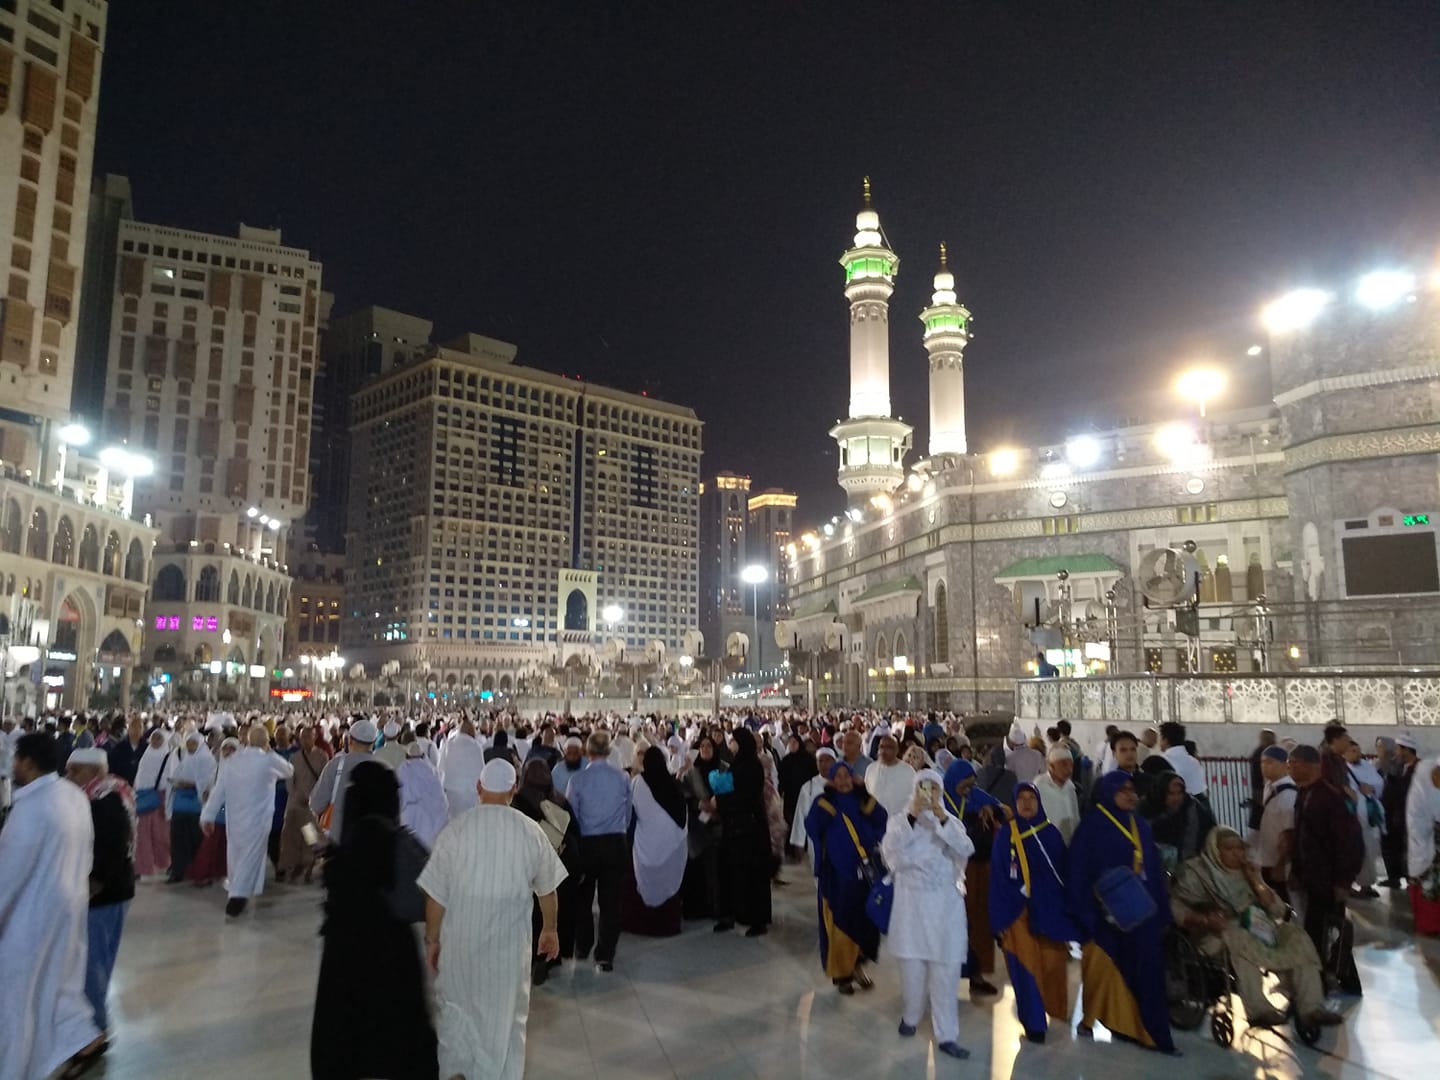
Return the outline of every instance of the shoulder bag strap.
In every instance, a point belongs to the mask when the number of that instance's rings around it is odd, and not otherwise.
[[[857,831],[847,815],[841,812],[840,815],[848,831],[860,857],[864,861],[868,860],[869,856],[859,838]]]

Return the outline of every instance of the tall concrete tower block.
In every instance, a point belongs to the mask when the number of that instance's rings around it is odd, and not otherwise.
[[[929,357],[929,394],[930,428],[928,451],[931,457],[943,454],[965,454],[967,449],[965,421],[963,351],[969,340],[970,312],[957,301],[954,277],[948,268],[946,246],[940,243],[940,266],[933,280],[934,290],[931,305],[922,311],[920,318],[925,327],[923,341]]]
[[[857,216],[853,245],[839,260],[845,271],[845,294],[850,306],[850,356],[851,386],[848,418],[837,423],[829,434],[837,441],[840,457],[838,480],[853,505],[863,504],[876,495],[892,492],[904,478],[904,454],[911,448],[912,428],[890,414],[888,305],[899,261],[884,239],[878,213],[872,208],[869,177],[865,178],[864,207]]]

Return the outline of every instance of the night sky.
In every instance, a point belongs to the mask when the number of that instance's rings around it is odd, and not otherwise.
[[[1051,441],[1119,417],[1172,407],[1163,391],[1186,360],[1244,358],[1260,302],[1295,283],[1336,285],[1379,264],[1430,265],[1440,252],[1440,4],[1409,3],[1033,4],[885,3],[528,3],[119,0],[111,5],[95,171],[130,175],[141,220],[231,234],[237,221],[274,226],[321,261],[339,313],[373,302],[435,319],[440,336],[472,330],[518,343],[520,362],[690,404],[706,422],[704,471],[731,469],[801,492],[803,519],[820,519],[843,506],[828,428],[848,402],[848,321],[837,257],[849,245],[865,173],[901,269],[891,310],[891,398],[926,444],[926,364],[917,312],[927,303],[941,239],[977,333],[966,354],[970,446],[983,450],[1017,438]]]

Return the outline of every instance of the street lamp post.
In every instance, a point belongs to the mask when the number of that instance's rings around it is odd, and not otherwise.
[[[1176,390],[1183,398],[1197,403],[1200,419],[1204,420],[1206,416],[1207,403],[1214,400],[1223,391],[1226,384],[1226,376],[1221,370],[1211,367],[1201,367],[1188,370],[1181,374],[1176,383]]]
[[[745,567],[741,573],[742,581],[752,586],[752,600],[753,624],[755,640],[755,673],[757,677],[763,666],[763,643],[760,638],[759,625],[758,590],[760,585],[766,581],[769,575],[766,566],[759,564],[752,564]]]

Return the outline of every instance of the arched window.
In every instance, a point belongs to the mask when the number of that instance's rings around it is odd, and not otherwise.
[[[177,660],[177,654],[175,645],[167,643],[161,645],[156,648],[152,658],[156,664],[173,663]]]
[[[264,610],[268,613],[275,613],[275,607],[276,593],[273,581],[267,586]]]
[[[232,604],[238,604],[240,601],[240,581],[238,573],[232,569],[227,588],[226,602]]]
[[[894,639],[893,652],[893,657],[905,657],[908,663],[911,659],[908,652],[908,641],[903,632],[897,631]]]
[[[19,554],[21,550],[23,529],[20,508],[16,499],[7,499],[4,506],[3,521],[0,521],[0,551],[9,554]]]
[[[152,590],[152,599],[161,602],[186,602],[187,583],[183,571],[177,565],[171,564],[161,568],[156,575]]]
[[[212,566],[206,566],[201,569],[197,582],[195,597],[196,602],[218,602],[220,598],[220,582],[218,570]]]
[[[48,519],[43,509],[36,508],[31,515],[26,551],[30,557],[43,560],[49,556],[49,536]]]
[[[245,608],[250,608],[254,606],[253,586],[253,579],[247,575],[244,582],[241,603]]]
[[[51,562],[67,566],[73,565],[74,547],[73,527],[68,517],[62,516],[57,523],[51,557]]]
[[[136,582],[144,582],[146,578],[144,550],[138,538],[132,540],[127,551],[124,570],[124,577],[128,580]]]
[[[570,631],[586,631],[588,627],[588,601],[584,592],[579,589],[574,589],[567,595],[564,623],[564,629]]]
[[[877,636],[875,643],[875,658],[877,667],[883,667],[890,660],[891,656],[890,648],[884,633]]]
[[[109,576],[120,577],[122,573],[122,551],[120,539],[117,532],[111,531],[107,538],[102,560],[102,572]]]
[[[83,531],[79,551],[79,569],[98,572],[99,568],[99,548],[98,533],[93,525],[87,525]]]
[[[936,588],[933,609],[934,624],[933,641],[933,655],[932,662],[948,664],[950,659],[948,616],[948,599],[945,583],[941,581]]]

